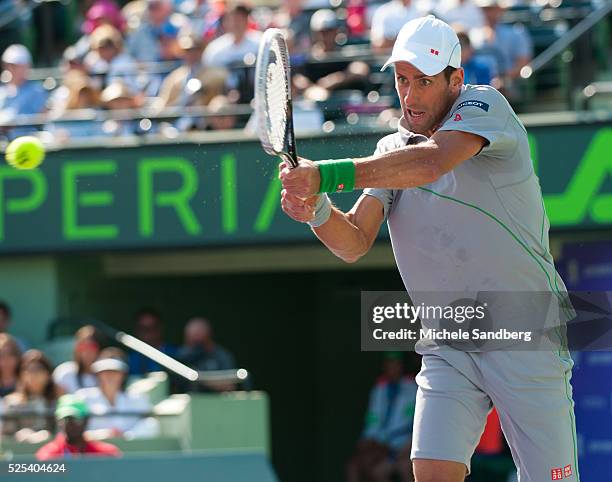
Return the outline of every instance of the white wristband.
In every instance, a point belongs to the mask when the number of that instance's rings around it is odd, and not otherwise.
[[[331,214],[332,204],[329,198],[326,193],[320,194],[320,196],[315,207],[315,216],[313,220],[307,223],[312,227],[318,227],[322,225],[327,222]]]

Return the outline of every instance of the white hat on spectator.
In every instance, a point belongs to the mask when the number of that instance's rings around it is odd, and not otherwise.
[[[98,360],[91,365],[91,371],[96,374],[105,371],[118,371],[128,373],[129,369],[127,364],[121,360],[114,358],[107,358]]]
[[[310,27],[311,31],[316,32],[338,28],[338,20],[335,12],[329,9],[320,9],[315,12],[312,16],[310,22]]]
[[[432,76],[441,72],[448,66],[459,68],[461,59],[461,47],[455,31],[446,23],[436,18],[432,15],[408,21],[401,29],[394,44],[391,55],[381,70],[385,69],[393,63],[403,61],[411,64],[426,75]]]
[[[31,65],[33,60],[29,51],[24,45],[18,44],[13,44],[6,49],[2,55],[2,62],[9,64],[20,65]]]

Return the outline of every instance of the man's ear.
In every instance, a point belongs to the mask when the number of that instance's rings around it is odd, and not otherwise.
[[[464,82],[464,70],[462,67],[458,67],[451,75],[450,82],[452,88],[458,90],[460,89]]]

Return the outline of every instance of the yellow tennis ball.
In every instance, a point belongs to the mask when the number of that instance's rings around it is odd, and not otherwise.
[[[7,146],[5,155],[7,163],[15,168],[20,169],[33,169],[39,166],[45,158],[45,149],[42,143],[38,138],[31,136],[23,136],[15,139]]]

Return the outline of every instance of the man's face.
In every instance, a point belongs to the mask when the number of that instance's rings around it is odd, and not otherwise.
[[[424,74],[411,64],[404,62],[395,62],[395,70],[396,88],[400,101],[404,118],[410,131],[428,136],[432,135],[448,112],[460,90],[463,83],[463,69],[457,69],[448,82],[443,71],[434,76],[428,76]]]
[[[29,73],[30,68],[28,65],[16,64],[11,64],[5,63],[4,67],[11,75],[11,82],[16,85],[20,85],[27,80],[27,77]]]
[[[69,442],[70,441],[76,441],[82,438],[85,429],[86,421],[87,420],[69,416],[62,419],[58,421],[60,426],[60,430],[64,431]]]
[[[185,344],[188,346],[195,346],[200,345],[208,341],[211,335],[209,325],[202,323],[191,323],[186,326],[185,333]]]
[[[325,51],[328,52],[336,50],[337,45],[336,42],[336,38],[338,33],[338,29],[333,28],[331,29],[326,29],[319,32],[316,36],[318,41],[320,40],[323,46]]]
[[[247,30],[248,24],[248,15],[244,12],[237,10],[230,13],[227,20],[227,27],[228,31],[238,37],[242,36]]]
[[[101,58],[107,62],[111,62],[115,56],[119,53],[118,49],[114,46],[112,42],[104,42],[97,50],[98,54]]]
[[[150,314],[143,314],[138,320],[137,329],[137,333],[138,337],[147,343],[152,344],[156,344],[160,341],[161,337],[161,331],[160,320],[156,317]]]
[[[504,13],[504,9],[497,5],[493,5],[495,6],[484,7],[482,10],[488,24],[493,25],[497,24],[503,15]]]
[[[114,370],[106,370],[98,373],[98,379],[99,385],[101,389],[108,393],[115,394],[121,391],[123,382],[126,375],[125,373],[120,371]]]
[[[170,14],[172,9],[171,4],[166,0],[154,0],[148,4],[148,11],[149,19],[152,25],[157,26],[162,25]]]

